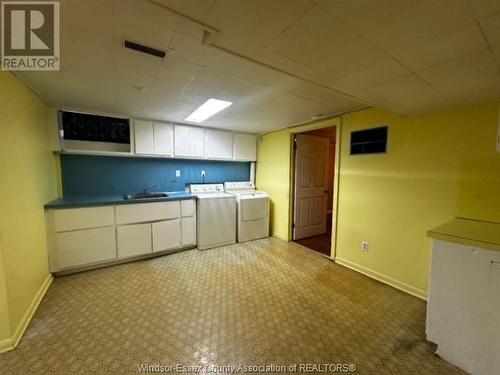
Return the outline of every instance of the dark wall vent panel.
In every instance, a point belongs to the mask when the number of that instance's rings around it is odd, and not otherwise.
[[[62,132],[62,139],[67,140],[105,142],[123,144],[130,144],[130,128],[129,119],[111,117],[64,111],[60,111],[59,116]]]
[[[162,58],[164,58],[166,54],[166,52],[167,51],[158,49],[127,40],[125,40],[124,45],[126,48],[130,49],[157,57]]]
[[[353,155],[366,154],[387,153],[387,146],[388,126],[380,127],[351,132],[350,149],[350,154]]]

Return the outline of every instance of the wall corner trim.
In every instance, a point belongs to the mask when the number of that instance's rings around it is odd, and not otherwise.
[[[427,301],[427,292],[423,290],[410,285],[399,281],[364,267],[352,262],[345,259],[340,258],[337,256],[334,261],[339,264],[374,279],[397,289],[409,294],[425,301]]]
[[[49,273],[39,289],[35,295],[30,305],[16,329],[13,335],[10,339],[7,339],[0,341],[0,353],[6,352],[15,349],[19,343],[23,336],[37,309],[51,284],[53,280],[53,276]]]

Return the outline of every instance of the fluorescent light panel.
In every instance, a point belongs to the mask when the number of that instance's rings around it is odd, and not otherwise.
[[[186,118],[183,120],[190,122],[200,123],[204,121],[210,117],[223,110],[233,104],[232,102],[226,101],[210,98],[193,112]]]

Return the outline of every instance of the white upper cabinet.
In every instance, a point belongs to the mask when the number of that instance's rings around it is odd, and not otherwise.
[[[243,161],[257,161],[257,137],[254,135],[248,134],[234,133],[233,142],[233,159]]]
[[[231,132],[208,129],[205,132],[205,157],[209,158],[220,159],[233,159],[233,136]]]
[[[140,120],[134,120],[135,149],[135,153],[138,154],[150,155],[173,156],[174,154],[174,144],[173,125],[171,124]]]
[[[175,156],[180,157],[204,158],[204,129],[196,127],[180,125],[174,125],[174,152]]]
[[[187,125],[173,124],[141,120],[134,120],[135,150],[136,155],[154,155],[166,157],[227,160],[244,161],[257,161],[257,136],[252,134],[236,133]]]
[[[154,137],[153,122],[151,121],[135,120],[134,123],[135,147],[135,154],[146,154],[150,155],[154,154]]]
[[[154,155],[173,156],[174,154],[174,141],[173,124],[154,122],[153,126],[154,130]]]

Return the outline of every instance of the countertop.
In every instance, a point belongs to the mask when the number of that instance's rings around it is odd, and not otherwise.
[[[190,199],[194,199],[197,197],[187,192],[161,192],[168,195],[168,197],[143,199],[130,199],[128,200],[124,199],[122,195],[98,196],[64,197],[56,199],[48,203],[43,207],[46,209],[58,209],[82,207],[112,205],[129,204],[148,203],[169,201]]]
[[[444,224],[429,231],[427,235],[435,239],[436,239],[468,245],[496,251],[500,251],[500,223],[490,222],[464,218],[456,218]]]

